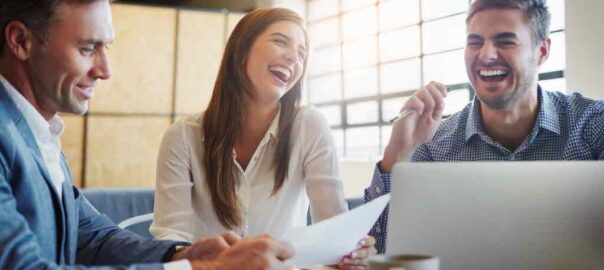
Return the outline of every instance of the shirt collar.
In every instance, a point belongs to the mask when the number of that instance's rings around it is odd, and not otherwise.
[[[551,96],[546,93],[539,85],[538,87],[538,93],[540,100],[540,110],[537,119],[537,126],[544,129],[548,130],[557,134],[561,134],[560,118],[558,112],[555,107]]]
[[[13,101],[26,120],[36,139],[41,142],[46,143],[53,137],[58,137],[63,133],[64,127],[63,121],[56,113],[50,121],[46,121],[42,116],[24,96],[19,92],[0,74],[0,83],[2,83]]]
[[[536,127],[545,129],[560,135],[560,125],[558,112],[554,106],[550,96],[545,93],[540,86],[537,87],[538,94],[539,110],[535,125]],[[475,96],[473,100],[468,118],[466,124],[465,140],[466,142],[474,135],[484,133],[484,129],[482,125],[480,106],[480,102],[476,96]]]

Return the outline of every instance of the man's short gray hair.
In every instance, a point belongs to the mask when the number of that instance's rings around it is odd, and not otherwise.
[[[466,23],[469,23],[473,16],[477,13],[489,9],[513,9],[522,11],[531,28],[531,36],[535,45],[543,41],[548,37],[551,17],[545,0],[475,0],[471,5],[466,21]]]

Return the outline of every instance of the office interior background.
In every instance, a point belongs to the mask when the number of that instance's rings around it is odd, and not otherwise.
[[[226,40],[237,22],[251,9],[261,7],[285,7],[295,10],[305,18],[311,42],[311,50],[303,97],[304,102],[320,109],[332,127],[340,158],[340,172],[347,197],[360,196],[371,179],[373,168],[388,140],[390,129],[387,119],[395,115],[409,95],[432,79],[450,85],[451,91],[446,102],[446,114],[451,114],[461,109],[473,96],[465,71],[463,52],[465,41],[465,16],[471,0],[244,0],[222,1],[203,0],[175,1],[117,1],[112,7],[116,39],[109,52],[114,77],[99,84],[88,113],[82,116],[63,115],[66,125],[62,143],[77,186],[89,188],[110,187],[154,187],[157,153],[163,133],[176,119],[202,111],[209,101]],[[541,69],[540,83],[545,89],[566,92],[579,92],[588,97],[604,99],[604,53],[599,44],[604,44],[604,18],[599,13],[604,7],[604,1],[582,0],[548,0],[552,17],[551,33],[552,47],[550,58]]]

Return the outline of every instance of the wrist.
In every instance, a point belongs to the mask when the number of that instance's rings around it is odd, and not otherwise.
[[[393,167],[396,162],[403,161],[409,161],[413,152],[414,152],[415,148],[411,147],[393,146],[389,144],[386,148],[385,147],[383,158],[381,162],[381,168],[382,172],[387,173],[391,173]]]
[[[174,248],[173,254],[172,255],[170,261],[175,261],[183,259],[186,259],[186,252],[189,246],[181,245],[176,245]]]

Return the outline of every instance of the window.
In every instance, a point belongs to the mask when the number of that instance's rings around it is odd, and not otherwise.
[[[465,42],[465,19],[471,0],[307,0],[307,17],[311,42],[313,50],[308,73],[306,100],[317,107],[324,114],[332,128],[339,152],[343,160],[363,160],[372,161],[379,158],[389,138],[391,128],[387,120],[395,116],[408,97],[417,89],[433,80],[446,83],[451,91],[447,97],[445,115],[450,115],[462,109],[474,96],[472,88],[468,82],[463,57]],[[552,45],[550,57],[542,67],[539,75],[540,83],[545,89],[565,91],[564,0],[547,0],[552,15],[551,32]]]

